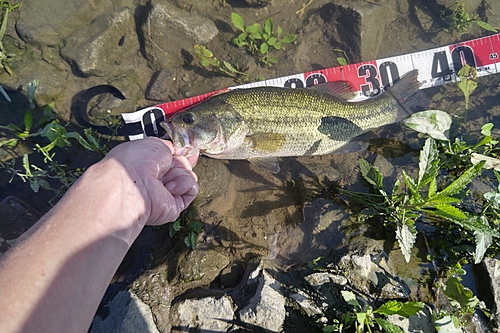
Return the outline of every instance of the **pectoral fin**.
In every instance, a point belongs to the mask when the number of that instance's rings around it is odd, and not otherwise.
[[[275,152],[282,148],[286,142],[286,138],[283,134],[275,133],[257,133],[247,137],[246,140],[250,140],[250,147],[254,150],[258,152],[267,153]]]
[[[257,166],[267,170],[273,173],[277,173],[281,170],[280,169],[278,161],[276,157],[256,157],[248,159],[249,162]]]

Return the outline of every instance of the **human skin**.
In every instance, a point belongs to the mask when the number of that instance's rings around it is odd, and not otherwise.
[[[198,193],[197,177],[192,171],[192,167],[196,162],[197,156],[189,160],[182,156],[172,156],[173,147],[170,142],[154,137],[122,144],[114,148],[104,159],[90,167],[55,206],[32,227],[20,237],[17,243],[0,259],[0,332],[87,332],[97,308],[112,277],[130,247],[145,225],[159,225],[175,220],[192,201]]]

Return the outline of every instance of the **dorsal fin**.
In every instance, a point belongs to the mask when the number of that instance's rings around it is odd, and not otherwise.
[[[332,95],[336,97],[341,100],[346,101],[353,99],[357,94],[353,87],[349,82],[345,81],[334,81],[330,82],[326,82],[306,88],[309,89],[326,94]]]

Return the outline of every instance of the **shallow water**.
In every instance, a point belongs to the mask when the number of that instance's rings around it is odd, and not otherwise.
[[[399,124],[379,128],[366,136],[370,145],[366,151],[331,156],[286,158],[280,159],[281,172],[275,176],[244,161],[224,161],[202,158],[195,169],[200,179],[200,194],[195,203],[198,218],[204,225],[204,231],[198,241],[201,249],[215,249],[226,256],[236,269],[235,280],[241,279],[246,266],[258,258],[263,258],[284,270],[305,265],[316,258],[328,255],[332,250],[346,245],[355,237],[362,236],[380,241],[389,255],[398,275],[405,280],[414,296],[430,301],[431,297],[420,283],[429,269],[425,259],[427,249],[423,240],[419,238],[410,265],[405,262],[392,235],[387,232],[382,223],[361,223],[356,221],[342,203],[334,200],[328,189],[335,181],[352,190],[367,191],[360,183],[358,158],[362,157],[374,164],[390,182],[401,178],[401,170],[414,175],[419,167],[414,157],[424,141],[415,132]],[[327,0],[315,1],[305,16],[299,19],[295,13],[301,1],[276,1],[273,5],[249,8],[227,0],[229,7],[220,7],[216,1],[176,1],[179,7],[203,14],[215,21],[221,33],[209,46],[215,53],[248,63],[252,72],[270,78],[338,65],[332,47],[344,46],[353,61],[368,60],[423,50],[452,43],[460,39],[438,30],[422,31],[412,7],[424,8],[427,1],[395,1],[389,26],[384,19],[374,25],[386,39],[374,49],[363,49],[360,45],[349,47],[349,38],[336,29],[335,22],[325,15],[332,5]],[[74,64],[69,64],[59,57],[59,45],[38,46],[20,39],[14,26],[21,14],[13,12],[6,37],[14,46],[18,42],[22,47],[15,50],[19,55],[12,67],[18,78],[0,76],[0,84],[8,87],[13,103],[0,101],[1,125],[21,124],[28,105],[25,90],[20,93],[13,91],[21,80],[25,86],[31,74],[24,69],[49,64],[47,53],[52,56],[50,70],[36,72],[42,84],[37,102],[41,107],[51,98],[56,101],[56,110],[62,123],[74,118],[72,104],[82,90],[98,84],[115,84],[128,93],[131,104],[117,106],[113,113],[128,112],[157,103],[143,97],[154,72],[144,58],[144,40],[139,36],[138,44],[127,56],[113,64],[111,73],[103,77],[82,75]],[[170,240],[167,226],[157,228],[146,228],[128,254],[115,279],[115,288],[123,288],[138,278],[146,280],[156,273],[165,275],[168,281],[177,282],[178,267],[188,252],[181,239]],[[297,42],[281,54],[277,65],[271,68],[256,65],[251,57],[226,42],[235,35],[230,25],[231,10],[244,12],[246,22],[253,19],[262,20],[271,15],[284,31],[298,33]],[[472,94],[463,135],[478,134],[482,125],[491,121],[499,129],[500,97],[498,93],[499,75],[479,79],[478,89]],[[176,68],[176,82],[165,100],[195,95],[235,84],[231,79],[210,75],[191,62]],[[42,189],[36,194],[18,178],[9,184],[10,175],[0,171],[0,199],[12,194],[43,212],[48,211],[53,193]],[[429,109],[445,110],[458,119],[464,114],[463,95],[454,84],[429,89],[425,92],[431,99]],[[98,157],[75,146],[57,150],[58,161],[72,168],[85,167],[97,161]],[[133,8],[136,22],[147,9],[146,1],[122,1],[114,7],[126,6]],[[218,283],[207,279],[178,286],[177,294],[186,289]],[[475,27],[460,40],[478,37],[483,33]],[[11,160],[10,152],[1,149],[1,160]],[[20,166],[22,150],[15,150],[14,157]],[[51,6],[60,4],[56,1],[37,0]],[[33,156],[33,163],[42,165],[42,158]],[[38,109],[34,117],[39,120],[42,112]],[[27,143],[30,150],[34,143]],[[90,14],[88,22],[95,18]]]

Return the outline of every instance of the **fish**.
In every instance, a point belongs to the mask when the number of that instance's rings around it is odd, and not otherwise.
[[[422,97],[418,94],[421,84],[418,80],[418,70],[412,70],[404,75],[388,89],[377,97],[359,102],[349,102],[356,95],[345,81],[329,82],[306,88],[259,87],[233,90],[215,95],[192,107],[175,114],[161,124],[174,146],[175,154],[183,155],[187,157],[199,154],[218,159],[236,160],[247,160],[274,173],[279,173],[278,157],[324,155],[332,153],[344,146],[357,136],[376,128],[401,121],[420,108]]]

